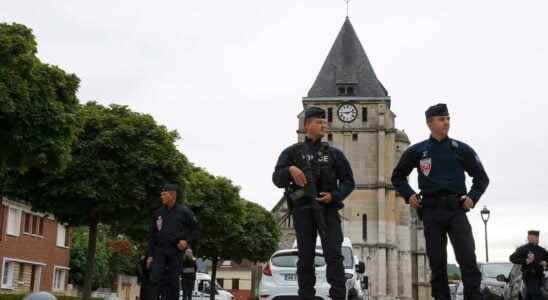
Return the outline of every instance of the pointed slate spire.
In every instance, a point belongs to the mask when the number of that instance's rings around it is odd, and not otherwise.
[[[388,93],[377,77],[348,17],[347,17],[325,61],[312,87],[308,93],[308,97],[328,97],[345,96],[368,97],[387,97]]]

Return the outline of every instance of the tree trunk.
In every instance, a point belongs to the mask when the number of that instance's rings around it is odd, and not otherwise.
[[[87,257],[87,268],[84,279],[83,300],[91,300],[91,294],[93,277],[95,269],[96,257],[97,231],[98,233],[98,223],[96,220],[91,222],[89,226],[88,246]]]
[[[216,272],[218,260],[217,256],[212,259],[212,269],[210,291],[211,289],[210,300],[215,300],[216,290]]]

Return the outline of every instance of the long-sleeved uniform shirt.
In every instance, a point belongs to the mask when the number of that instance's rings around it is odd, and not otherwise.
[[[150,229],[150,236],[148,248],[149,255],[153,257],[157,248],[165,248],[172,249],[177,246],[178,242],[185,239],[189,244],[197,240],[199,236],[199,229],[197,221],[192,211],[186,206],[182,204],[176,203],[173,207],[169,208],[167,206],[163,206],[156,210],[153,215],[153,220]]]
[[[439,141],[431,137],[429,139],[409,147],[403,154],[400,160],[394,169],[391,180],[394,186],[400,194],[408,202],[410,198],[415,192],[408,183],[408,176],[414,168],[418,169],[418,176],[419,188],[424,195],[432,195],[440,193],[452,193],[462,195],[467,194],[467,189],[465,181],[465,171],[473,178],[473,183],[468,195],[475,203],[477,203],[489,184],[489,179],[483,166],[478,156],[472,148],[466,144],[456,140],[448,138]]]
[[[334,172],[337,183],[333,190],[322,190],[322,187],[319,187],[319,192],[331,192],[333,202],[329,204],[339,209],[344,207],[343,201],[353,190],[355,186],[352,170],[350,165],[344,154],[338,149],[323,143],[319,140],[315,141],[306,138],[304,143],[297,143],[285,149],[279,157],[272,177],[273,183],[280,188],[287,188],[291,185],[295,184],[289,171],[290,166],[298,166],[298,162],[300,158],[295,156],[303,154],[305,159],[314,163],[328,163],[331,167],[331,171]],[[328,146],[328,155],[322,155],[321,147]],[[331,163],[325,160],[333,160]]]

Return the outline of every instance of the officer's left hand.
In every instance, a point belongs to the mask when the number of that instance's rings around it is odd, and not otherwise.
[[[462,206],[466,209],[472,209],[474,206],[474,201],[468,196],[463,196],[462,199],[464,200]]]
[[[188,245],[187,241],[185,240],[180,240],[177,245],[178,249],[182,251],[186,249]]]
[[[328,192],[321,192],[320,194],[320,198],[317,198],[319,202],[323,203],[328,204],[332,202],[332,194]]]

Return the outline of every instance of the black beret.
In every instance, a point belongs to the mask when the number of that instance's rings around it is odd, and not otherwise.
[[[325,110],[321,109],[323,108],[315,107],[310,107],[305,110],[304,118],[306,120],[310,118],[325,118]]]
[[[431,117],[438,116],[449,116],[449,114],[448,109],[446,104],[441,103],[432,106],[427,109],[425,113],[427,119]]]
[[[167,182],[163,184],[161,188],[161,191],[177,191],[178,189],[178,185],[174,183],[168,182]]]
[[[529,232],[528,230],[528,235],[538,236],[537,237],[540,235],[540,231],[536,230],[530,230]]]

